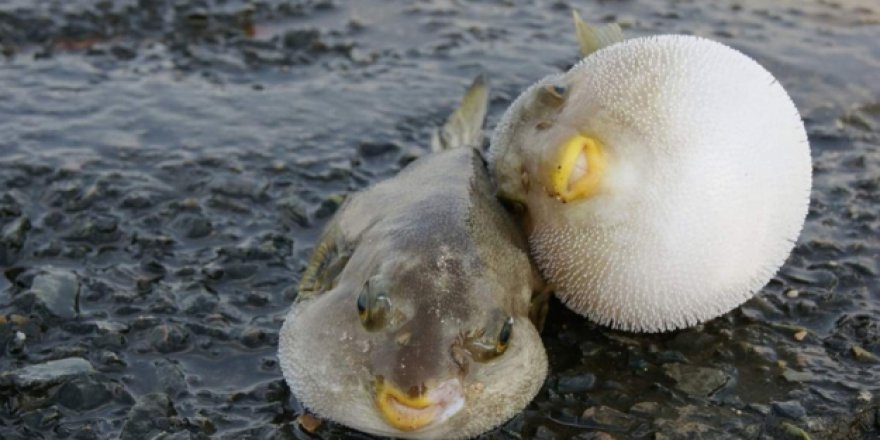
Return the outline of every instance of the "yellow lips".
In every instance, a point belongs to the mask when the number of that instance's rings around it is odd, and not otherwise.
[[[606,165],[606,158],[601,144],[595,139],[578,134],[572,137],[563,144],[556,157],[549,172],[550,195],[565,203],[592,196],[598,192]]]
[[[460,411],[465,406],[465,399],[461,382],[455,378],[445,380],[424,388],[416,397],[403,392],[393,385],[381,378],[377,378],[376,383],[375,395],[377,408],[385,422],[398,430],[407,432],[418,430],[432,424],[440,424]]]
[[[425,394],[413,397],[401,391],[392,385],[381,381],[377,383],[376,394],[376,404],[382,416],[388,424],[402,431],[413,431],[421,428],[431,423],[439,412],[438,406]]]

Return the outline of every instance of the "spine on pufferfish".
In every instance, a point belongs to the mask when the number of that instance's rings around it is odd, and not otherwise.
[[[480,149],[483,143],[483,125],[487,110],[488,102],[488,87],[484,77],[481,73],[474,80],[466,92],[459,107],[451,113],[446,122],[442,127],[434,131],[431,143],[431,150],[435,152],[456,148],[465,147]]]

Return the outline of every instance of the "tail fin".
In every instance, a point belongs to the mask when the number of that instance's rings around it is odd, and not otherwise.
[[[581,55],[585,57],[600,49],[624,40],[621,28],[617,23],[613,23],[592,27],[582,20],[580,15],[576,10],[572,10],[572,14],[574,23],[577,40],[580,48]]]
[[[474,80],[462,99],[460,106],[449,116],[443,127],[435,131],[432,140],[432,152],[461,147],[481,148],[483,140],[483,132],[482,128],[486,115],[488,103],[488,87],[482,73],[474,79]]]

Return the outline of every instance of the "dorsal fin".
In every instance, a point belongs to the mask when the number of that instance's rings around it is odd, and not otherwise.
[[[612,23],[599,26],[593,27],[584,22],[579,14],[576,10],[572,10],[572,14],[574,23],[577,41],[580,48],[581,55],[585,57],[600,49],[624,40],[620,26],[616,23]]]
[[[434,132],[432,139],[432,151],[438,151],[461,147],[480,148],[483,142],[483,132],[482,128],[486,115],[488,103],[488,87],[482,74],[476,77],[462,99],[460,106],[449,116],[443,127]]]

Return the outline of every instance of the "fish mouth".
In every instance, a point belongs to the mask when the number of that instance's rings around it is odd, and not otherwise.
[[[440,423],[455,414],[464,407],[465,400],[461,384],[458,379],[449,379],[430,387],[423,393],[415,397],[404,392],[389,382],[378,379],[376,383],[376,406],[386,423],[399,430],[408,432],[418,430],[434,424]]]
[[[547,173],[549,177],[549,195],[564,203],[575,201],[593,196],[599,191],[607,162],[602,144],[593,138],[578,134],[568,139],[559,147],[555,157],[550,164],[550,168]]]

